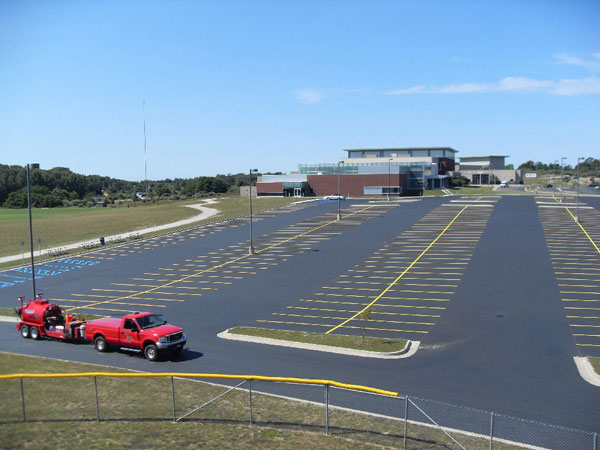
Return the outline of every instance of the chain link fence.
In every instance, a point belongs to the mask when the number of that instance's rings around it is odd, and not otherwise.
[[[35,421],[107,421],[158,420],[179,422],[186,421],[240,424],[319,432],[352,440],[394,448],[412,449],[490,449],[543,448],[577,450],[599,450],[600,439],[597,434],[416,397],[387,395],[359,390],[360,386],[347,388],[326,380],[280,381],[266,377],[236,376],[237,380],[227,380],[231,385],[216,384],[169,374],[122,374],[116,375],[49,374],[33,378],[14,376],[0,380],[0,424]]]

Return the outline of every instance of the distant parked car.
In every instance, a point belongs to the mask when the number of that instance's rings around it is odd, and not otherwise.
[[[341,195],[340,196],[336,195],[328,195],[330,196],[325,196],[324,199],[331,200],[345,200],[345,197]]]
[[[549,183],[544,187],[549,188],[553,188],[553,184]]]
[[[509,186],[509,182],[507,181],[502,181],[499,186],[501,188],[505,188]]]

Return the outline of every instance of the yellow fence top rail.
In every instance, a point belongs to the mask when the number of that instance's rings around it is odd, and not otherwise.
[[[112,377],[135,378],[169,377],[190,378],[230,379],[241,380],[252,380],[276,382],[282,382],[317,385],[327,385],[347,389],[368,392],[383,395],[397,397],[399,393],[366,386],[342,383],[330,380],[309,379],[284,377],[276,377],[253,375],[210,374],[206,373],[131,373],[109,372],[79,372],[81,373],[43,374],[34,374],[28,373],[0,375],[0,379],[39,378],[64,378],[87,377]]]

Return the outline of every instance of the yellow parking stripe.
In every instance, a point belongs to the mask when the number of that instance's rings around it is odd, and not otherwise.
[[[282,324],[310,326],[323,327],[329,327],[333,325],[329,324],[321,324],[298,322],[284,321],[262,320],[257,320],[257,322],[266,323]],[[365,327],[365,330],[394,332],[415,333],[426,334],[428,331],[412,330],[388,329],[385,328]],[[345,326],[342,328],[351,329],[362,329],[362,327],[356,326]]]
[[[374,304],[404,276],[426,253],[443,235],[458,218],[468,207],[468,205],[461,209],[460,211],[435,239],[428,245],[426,249],[422,251],[420,255],[387,287],[371,302],[365,307],[363,309],[344,321],[328,330],[325,334],[328,334],[344,325],[357,317],[372,306]]]
[[[344,317],[328,316],[307,315],[297,314],[273,313],[273,315],[278,316],[292,317],[307,318],[324,319],[328,319],[339,320],[344,319]],[[369,322],[376,323],[382,323],[405,324],[409,324],[430,326],[435,323],[424,323],[408,321],[380,320],[382,319],[370,319]]]
[[[572,213],[569,208],[566,208],[566,210],[571,216],[576,223],[587,237],[590,242],[594,247],[599,254],[600,254],[600,249],[593,240],[585,229],[577,219]]]

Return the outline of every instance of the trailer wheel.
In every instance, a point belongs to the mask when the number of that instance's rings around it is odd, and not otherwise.
[[[32,326],[30,329],[30,337],[35,340],[38,340],[40,337],[40,332],[38,328],[39,327]]]
[[[22,326],[21,324],[20,332],[23,338],[29,338],[29,329],[28,325],[23,324]]]
[[[97,351],[100,352],[105,352],[107,349],[107,343],[104,337],[102,336],[97,336],[94,341],[94,345]]]
[[[155,344],[148,344],[144,349],[144,354],[146,358],[150,361],[156,361],[158,358],[158,350]]]

